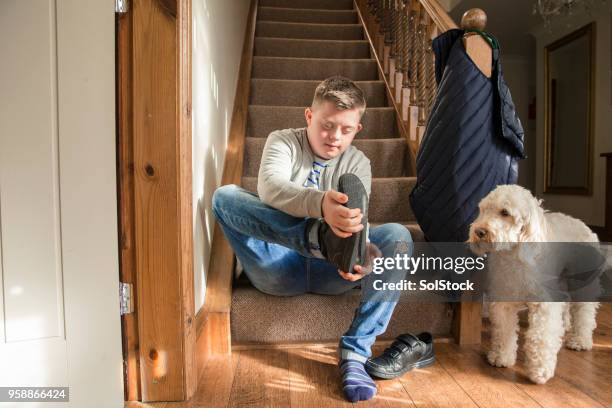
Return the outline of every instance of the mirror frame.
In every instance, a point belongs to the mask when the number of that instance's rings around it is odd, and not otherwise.
[[[544,104],[544,114],[545,118],[544,133],[544,145],[545,149],[544,154],[545,169],[544,176],[544,193],[572,195],[592,195],[593,175],[593,150],[594,128],[595,94],[595,38],[596,26],[594,21],[584,26],[546,46],[544,50],[544,95],[545,99]],[[586,36],[589,44],[589,59],[587,62],[590,66],[588,71],[589,75],[588,81],[589,93],[587,113],[587,130],[586,134],[587,140],[586,156],[587,174],[586,185],[581,187],[569,186],[552,186],[551,181],[552,177],[551,164],[552,166],[551,149],[551,124],[550,77],[549,54],[555,50],[562,47],[583,36]]]

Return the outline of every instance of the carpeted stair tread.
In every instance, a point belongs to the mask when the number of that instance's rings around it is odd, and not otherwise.
[[[247,136],[266,138],[272,131],[280,129],[305,127],[306,125],[304,114],[305,107],[268,106],[260,105],[250,105],[248,109]],[[398,135],[396,128],[395,115],[395,110],[391,107],[382,107],[378,108],[367,108],[361,122],[364,125],[362,131],[358,134],[356,139],[369,139],[390,138]]]
[[[355,10],[304,9],[281,7],[270,7],[264,6],[258,8],[257,16],[258,20],[312,23],[343,24],[354,24],[358,23],[358,16]]]
[[[346,40],[363,40],[363,30],[361,24],[323,24],[268,21],[258,21],[256,25],[256,37],[296,38],[303,39],[323,39]]]
[[[317,80],[321,81],[331,76],[338,75],[347,77],[355,81],[372,80],[378,80],[378,74],[375,59],[332,59],[310,58],[275,57],[253,56],[252,78],[289,79]]]
[[[232,343],[275,343],[304,341],[315,342],[337,342],[341,336],[348,328],[360,299],[360,289],[353,289],[338,295],[325,295],[307,294],[291,297],[278,297],[265,294],[248,285],[236,285],[233,290],[231,316],[230,315]],[[400,300],[396,307],[386,332],[378,339],[391,339],[405,332],[413,332],[429,331],[436,335],[449,335],[451,322],[449,306],[444,303],[423,303]]]
[[[316,86],[320,83],[317,81],[293,80],[265,79],[252,79],[250,91],[250,103],[257,105],[292,106],[303,107],[311,104]],[[357,85],[364,91],[366,98],[367,107],[381,107],[386,106],[387,102],[385,85],[383,81],[357,81]]]
[[[353,145],[360,150],[370,159],[373,177],[379,178],[384,177],[400,177],[406,174],[409,161],[405,139],[396,138],[394,139],[374,139],[354,140]],[[262,138],[252,138],[246,137],[245,152],[243,175],[249,177],[256,177],[259,171],[259,167],[266,139]]]
[[[349,10],[353,10],[353,0],[260,0],[258,4],[261,7],[280,7],[287,8],[310,9]]]
[[[396,222],[403,224],[414,222],[415,218],[412,211],[408,198],[410,192],[414,186],[417,178],[411,177],[394,177],[390,178],[373,178],[372,182],[369,206],[369,222],[373,223]],[[242,187],[249,191],[257,192],[257,177],[253,176],[242,176]]]
[[[366,59],[370,58],[370,48],[368,42],[361,40],[346,41],[301,39],[279,38],[257,37],[255,41],[254,55],[259,56],[293,57],[300,58],[351,59]]]

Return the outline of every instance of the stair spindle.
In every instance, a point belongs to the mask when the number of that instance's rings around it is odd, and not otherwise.
[[[405,82],[411,91],[410,100],[411,105],[417,105],[417,80],[416,75],[418,67],[418,31],[419,9],[419,5],[417,1],[413,0],[410,14],[408,27],[409,41],[408,55],[409,61],[408,71],[405,80]]]
[[[397,58],[399,51],[398,31],[400,22],[399,9],[399,0],[394,0],[392,10],[392,19],[391,17],[392,25],[391,35],[392,37],[392,46],[390,54],[390,57]]]
[[[425,128],[427,117],[426,107],[427,89],[427,62],[426,45],[428,40],[427,36],[428,32],[428,14],[421,9],[420,19],[418,21],[418,65],[417,72],[418,94],[417,98],[418,102],[418,116],[417,141],[419,144]]]
[[[433,40],[437,35],[437,26],[430,20],[427,39],[428,37],[426,52],[426,60],[425,60],[427,71],[427,96],[426,115],[428,118],[430,114],[437,95],[437,88],[435,74],[435,57],[432,46]]]
[[[402,78],[402,87],[407,89],[408,83],[409,57],[410,49],[410,24],[409,9],[408,5],[410,0],[404,0],[404,9],[402,15],[401,33],[402,35],[402,62],[401,66]]]
[[[402,101],[404,72],[407,59],[407,40],[406,36],[407,22],[407,0],[398,0],[399,9],[398,12],[398,36],[397,40],[398,52],[396,73],[395,80],[395,100],[399,107],[402,114],[401,119],[404,121],[403,109],[404,105]]]
[[[392,43],[389,54],[389,84],[391,88],[395,88],[395,81],[396,65],[398,60],[399,54],[398,46],[399,46],[398,34],[399,22],[399,0],[393,0],[392,9],[392,16],[391,20],[392,22],[391,31],[392,39]]]
[[[384,0],[384,10],[383,27],[384,39],[386,45],[391,45],[392,41],[392,32],[391,28],[392,24],[392,0]]]
[[[392,8],[394,0],[385,0],[385,6],[383,24],[384,40],[383,47],[383,70],[386,76],[389,74],[390,56],[393,39],[392,38]]]

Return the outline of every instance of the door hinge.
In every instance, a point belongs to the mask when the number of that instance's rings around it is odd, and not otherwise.
[[[126,283],[120,282],[119,286],[120,308],[120,315],[124,315],[126,314],[133,313],[133,285],[130,283]]]
[[[115,0],[115,12],[118,13],[123,14],[128,12],[129,6],[129,0]]]

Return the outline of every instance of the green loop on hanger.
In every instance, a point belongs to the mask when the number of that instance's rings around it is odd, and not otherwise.
[[[492,48],[498,50],[499,46],[498,42],[495,37],[483,31],[476,29],[466,29],[463,31],[468,32],[472,32],[476,33],[480,35],[489,43]]]

